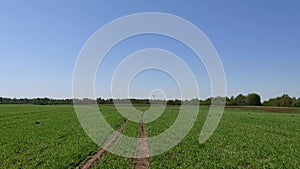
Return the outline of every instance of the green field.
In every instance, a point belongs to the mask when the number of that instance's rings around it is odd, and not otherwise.
[[[160,155],[150,158],[150,167],[153,168],[300,168],[300,114],[299,109],[277,109],[273,113],[271,109],[251,108],[229,108],[225,109],[224,115],[217,129],[212,137],[204,144],[200,145],[198,142],[199,135],[208,111],[208,107],[201,107],[195,124],[191,131],[180,144],[168,151]],[[92,142],[82,129],[77,119],[73,106],[44,106],[22,105],[0,105],[0,168],[75,168],[81,164],[90,156],[98,150],[98,146]],[[150,123],[146,123],[146,130],[149,136],[153,136],[162,132],[170,126],[175,120],[179,110],[178,106],[168,106],[162,116]],[[94,168],[133,168],[134,160],[122,157],[108,153]],[[125,118],[119,115],[114,106],[101,106],[101,109],[108,122],[116,129],[121,125]],[[124,130],[124,134],[131,136],[138,137],[138,130],[139,124],[131,121]],[[139,105],[138,109],[143,110],[148,109]]]

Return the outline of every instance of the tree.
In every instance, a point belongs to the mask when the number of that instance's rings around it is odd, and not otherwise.
[[[291,107],[292,105],[292,101],[291,97],[287,94],[285,94],[281,96],[280,101],[280,106],[283,107]]]
[[[283,94],[282,96],[270,99],[269,100],[264,102],[263,105],[266,106],[273,106],[286,107],[290,107],[295,105],[295,103],[294,103],[296,99],[295,98],[293,99],[287,94]]]
[[[236,105],[235,101],[234,100],[234,96],[229,97],[231,98],[226,97],[226,105],[228,106],[232,106]]]
[[[297,99],[293,100],[293,106],[296,107],[300,107],[300,98],[299,98],[296,100]]]
[[[261,103],[261,99],[259,95],[255,93],[250,93],[252,94],[248,94],[247,97],[247,105],[254,106],[261,106],[262,104]]]
[[[235,104],[241,106],[247,105],[247,97],[241,94],[239,94],[234,100]]]
[[[207,99],[203,101],[201,99],[200,101],[200,105],[210,105],[211,103],[211,98],[207,98]]]

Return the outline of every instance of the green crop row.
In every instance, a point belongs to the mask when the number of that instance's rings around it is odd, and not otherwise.
[[[199,144],[198,139],[208,111],[208,107],[201,107],[197,118],[193,127],[186,137],[176,146],[162,154],[150,158],[150,164],[151,168],[300,168],[300,114],[291,112],[287,113],[273,113],[262,110],[240,109],[226,109],[219,125],[215,132],[209,140],[203,144]],[[0,168],[73,168],[81,164],[90,156],[100,148],[86,135],[79,123],[75,112],[73,106],[44,106],[22,105],[0,105]],[[173,124],[177,117],[180,109],[178,106],[167,106],[162,115],[155,120],[145,125],[148,137],[153,137],[165,131]],[[134,159],[127,158],[109,153],[93,168],[133,168],[134,164]],[[119,128],[126,118],[119,114],[116,108],[112,106],[101,105],[100,108],[106,120],[115,130]],[[139,123],[130,121],[124,130],[123,134],[130,137],[138,138]],[[112,148],[131,154],[130,148],[136,144],[121,144],[125,142],[120,141]],[[137,109],[144,111],[149,107],[138,106]],[[125,139],[121,137],[120,140]]]
[[[0,110],[0,168],[72,168],[77,166],[89,156],[97,151],[98,147],[86,134],[79,123],[75,112],[73,106],[45,106],[23,105],[1,105]],[[119,115],[114,107],[110,106],[101,106],[102,112],[106,119],[115,130],[122,124],[125,119],[123,116]]]
[[[76,166],[78,162],[82,160],[92,152],[94,151],[97,146],[86,136],[79,123],[72,107],[70,106],[38,106],[22,105],[18,106],[14,105],[5,105],[0,108],[0,156],[0,168],[66,168],[72,166]]]
[[[205,107],[200,109],[198,117],[192,130],[182,142],[170,150],[158,156],[150,158],[151,168],[300,168],[300,147],[299,143],[300,139],[300,114],[294,114],[267,113],[250,110],[246,111],[226,109],[222,120],[214,134],[205,144],[198,144],[199,135],[208,111]],[[165,121],[161,121],[160,123],[156,122],[155,124],[162,124],[163,129]],[[148,131],[152,131],[153,126],[150,123]],[[152,134],[160,134],[158,132]],[[155,128],[160,128],[159,125]]]

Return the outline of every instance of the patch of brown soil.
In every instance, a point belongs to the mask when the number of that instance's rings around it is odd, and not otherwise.
[[[140,157],[141,158],[136,158],[135,169],[148,169],[150,165],[149,158],[149,148],[147,142],[147,134],[144,125],[144,112],[141,117],[140,123],[139,134],[140,141],[139,144],[138,157]]]
[[[107,152],[106,150],[110,148],[111,146],[115,144],[115,143],[118,139],[126,126],[127,125],[129,121],[129,116],[126,120],[119,128],[111,138],[105,142],[104,146],[85,163],[81,168],[82,169],[89,169],[99,161]]]

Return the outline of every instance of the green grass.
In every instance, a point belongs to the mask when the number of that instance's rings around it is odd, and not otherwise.
[[[226,109],[223,117],[217,129],[213,135],[206,143],[201,145],[198,143],[199,135],[208,111],[208,107],[202,107],[195,124],[191,131],[180,144],[168,151],[160,155],[150,158],[150,162],[151,168],[300,168],[300,119],[299,108],[289,112],[285,111],[276,113],[267,112],[263,109],[252,110],[246,109]],[[77,119],[73,106],[44,106],[22,105],[0,105],[0,168],[74,168],[99,149],[97,145],[91,141],[82,129]],[[149,137],[154,136],[159,134],[168,128],[175,120],[180,107],[172,106],[168,106],[162,116],[150,123],[146,124],[146,129]],[[134,160],[108,153],[94,168],[133,168]],[[113,128],[116,130],[125,119],[123,116],[119,115],[114,107],[105,105],[100,107],[104,115]],[[130,122],[124,131],[125,136],[138,137],[138,132],[139,124],[134,122]],[[148,109],[148,107],[138,106],[136,108],[142,111]],[[36,124],[37,120],[40,124]]]
[[[0,107],[0,168],[66,168],[76,166],[79,161],[82,160],[96,148],[96,146],[85,134],[81,128],[73,109],[71,106],[35,106],[23,105],[19,106],[11,105],[5,105]],[[36,124],[37,120],[40,124]]]
[[[73,106],[45,106],[23,105],[0,105],[0,168],[70,168],[75,167],[98,149],[98,146],[85,134],[78,121]],[[113,128],[116,130],[125,119],[125,118],[117,114],[117,112],[113,106],[101,106],[104,115]],[[39,125],[35,123],[39,121]]]
[[[153,157],[150,160],[152,168],[299,168],[300,147],[299,143],[300,139],[300,114],[261,113],[254,110],[250,111],[246,111],[226,109],[222,120],[213,136],[204,144],[200,145],[198,142],[199,133],[202,127],[207,112],[207,108],[202,108],[194,127],[185,139],[178,145],[169,151],[161,155]]]

